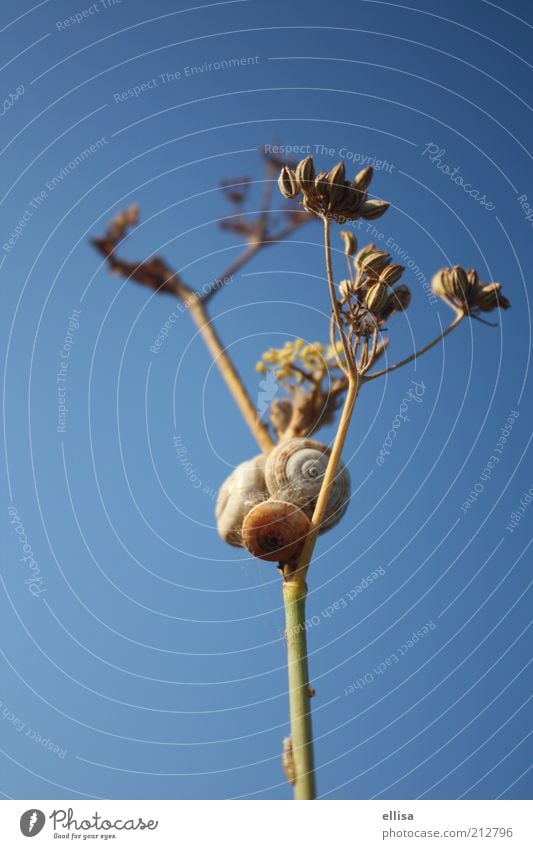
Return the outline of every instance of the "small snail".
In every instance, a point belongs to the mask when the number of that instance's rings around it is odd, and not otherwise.
[[[328,463],[330,451],[326,445],[311,439],[293,438],[280,443],[266,459],[262,454],[237,466],[220,488],[216,505],[217,528],[222,539],[234,546],[245,547],[255,556],[267,561],[288,561],[301,553]],[[350,478],[347,469],[341,464],[337,472],[329,497],[325,516],[320,527],[320,533],[335,525],[346,511],[350,493]]]
[[[268,498],[264,476],[265,457],[260,455],[238,465],[221,486],[218,494],[215,511],[218,532],[222,539],[232,545],[237,546],[243,546],[242,535],[241,531],[244,518],[254,506]]]
[[[265,479],[267,488],[272,498],[288,502],[301,508],[311,518],[319,494],[329,458],[330,450],[326,445],[311,439],[293,438],[280,443],[267,458],[265,469]],[[346,467],[341,464],[337,471],[328,502],[326,514],[322,523],[320,532],[327,530],[340,520],[346,509],[350,494],[350,478]]]
[[[291,503],[279,500],[270,499],[256,505],[247,513],[242,526],[242,536],[244,544],[253,555],[261,559],[269,561],[286,561],[299,555],[302,551],[305,539],[310,527],[310,521],[306,514],[298,507]]]

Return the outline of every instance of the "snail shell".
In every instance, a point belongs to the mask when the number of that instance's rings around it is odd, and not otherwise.
[[[289,502],[301,508],[311,518],[315,506],[329,459],[330,450],[327,446],[315,440],[300,438],[293,438],[281,443],[272,451],[267,460],[265,470],[266,485],[271,497]],[[345,466],[340,463],[331,491],[325,516],[321,526],[320,532],[327,530],[338,522],[345,512],[350,496],[350,476]]]
[[[238,465],[222,485],[218,494],[215,511],[218,532],[222,539],[233,546],[243,546],[242,535],[241,531],[244,518],[251,508],[268,498],[264,476],[265,457],[260,455]]]
[[[306,514],[298,507],[293,504],[283,501],[270,499],[256,505],[247,513],[242,526],[242,536],[244,544],[253,555],[266,561],[285,561],[298,556],[302,551],[306,536],[310,528],[310,521]]]

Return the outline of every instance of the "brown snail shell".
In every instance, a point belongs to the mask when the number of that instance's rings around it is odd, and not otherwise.
[[[311,439],[293,438],[280,443],[276,446],[267,459],[265,469],[265,479],[267,488],[272,498],[288,502],[299,507],[310,517],[313,513],[329,459],[330,451],[327,445]],[[320,532],[327,530],[341,519],[347,507],[350,495],[350,476],[345,466],[340,464],[332,486],[324,519],[321,525]]]
[[[256,505],[247,513],[242,526],[242,537],[244,544],[253,555],[266,561],[285,561],[298,556],[302,551],[306,536],[310,528],[310,521],[306,514],[298,507],[288,502],[270,499]]]
[[[233,546],[243,546],[242,535],[241,531],[244,518],[251,508],[268,498],[264,476],[265,457],[260,455],[238,465],[222,485],[218,494],[215,510],[218,532],[222,539]]]

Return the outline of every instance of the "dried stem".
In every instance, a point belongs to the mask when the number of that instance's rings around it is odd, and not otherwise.
[[[387,374],[396,370],[411,362],[424,354],[440,342],[442,342],[452,330],[456,328],[465,317],[465,312],[458,311],[455,318],[445,330],[429,343],[409,356],[405,358],[397,363],[379,371],[366,375],[361,379],[366,382]]]
[[[353,358],[349,346],[342,328],[342,322],[336,294],[332,268],[330,240],[330,222],[328,216],[323,216],[324,234],[325,258],[329,292],[335,323],[341,336],[341,340],[346,361],[346,365],[343,365],[337,356],[338,365],[347,376],[354,373],[354,369]],[[336,345],[334,349],[336,353]]]
[[[242,415],[263,453],[269,453],[275,444],[270,435],[267,427],[258,416],[257,410],[248,393],[245,386],[232,361],[225,349],[205,309],[204,305],[199,297],[188,300],[189,312],[199,331]]]

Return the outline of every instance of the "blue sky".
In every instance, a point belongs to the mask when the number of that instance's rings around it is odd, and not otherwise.
[[[502,281],[513,306],[492,328],[468,321],[420,362],[363,389],[344,455],[352,476],[353,496],[343,523],[320,540],[309,581],[309,642],[319,794],[325,798],[527,798],[531,792],[528,755],[530,499],[530,313],[527,278],[532,223],[530,70],[531,16],[527,2],[418,3],[416,8],[391,2],[261,3],[256,0],[198,5],[170,3],[17,3],[2,3],[1,233],[3,401],[2,714],[2,794],[15,798],[290,798],[280,767],[281,740],[289,732],[280,581],[275,569],[223,544],[214,531],[214,493],[233,467],[258,451],[186,314],[180,313],[158,354],[149,350],[177,303],[109,274],[88,242],[118,209],[135,201],[142,206],[142,222],[122,246],[132,260],[160,252],[197,290],[217,277],[240,250],[237,240],[216,225],[229,208],[217,187],[221,178],[249,174],[256,208],[265,179],[257,149],[266,142],[309,147],[321,169],[344,157],[350,174],[370,160],[379,163],[371,191],[393,203],[386,217],[355,232],[418,267],[409,313],[391,322],[390,358],[398,359],[435,336],[450,318],[449,310],[430,301],[423,286],[436,269],[454,262],[477,267],[483,280]],[[254,365],[264,349],[293,338],[326,339],[328,316],[320,228],[310,223],[287,242],[261,252],[212,301],[212,315],[255,400],[261,391]],[[425,387],[381,467],[375,460],[413,380]],[[506,437],[497,465],[484,473],[504,428]],[[383,573],[361,592],[351,592],[378,567]],[[233,57],[246,62],[230,69],[208,68]],[[344,276],[341,252],[335,254],[337,275]],[[58,433],[59,401],[68,407]],[[470,194],[449,174],[462,175]],[[413,633],[425,633],[402,651]],[[66,359],[65,381],[56,377]],[[75,168],[68,164],[89,148]]]

